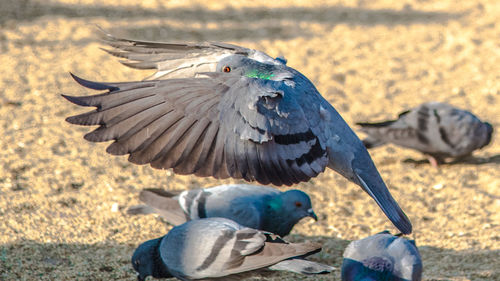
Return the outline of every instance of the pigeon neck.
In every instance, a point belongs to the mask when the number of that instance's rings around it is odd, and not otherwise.
[[[272,80],[270,79],[276,75],[270,71],[267,70],[253,69],[245,73],[245,76],[252,78],[256,78],[268,80]]]
[[[285,215],[283,208],[283,201],[280,195],[275,195],[266,200],[265,199],[264,208],[265,215],[263,221],[262,229],[264,229],[280,236],[284,236],[288,234],[295,223],[291,223],[291,218],[287,216],[283,217]]]
[[[161,258],[160,249],[161,239],[158,244],[154,249],[152,254],[153,262],[153,269],[152,276],[155,278],[166,278],[173,277],[173,275],[169,272],[167,267]]]

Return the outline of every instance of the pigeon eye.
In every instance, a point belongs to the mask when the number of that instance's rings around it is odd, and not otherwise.
[[[223,68],[223,72],[229,73],[231,70],[232,69],[228,66],[226,66]]]
[[[295,201],[295,206],[297,207],[301,207],[302,205],[302,203],[297,201],[296,203]]]

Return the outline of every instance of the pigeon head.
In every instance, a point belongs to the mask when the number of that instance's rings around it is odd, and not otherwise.
[[[267,216],[266,214],[263,228],[280,236],[284,236],[288,235],[294,225],[304,217],[311,217],[317,221],[317,217],[312,208],[309,196],[304,192],[297,190],[290,190],[270,198],[265,204]]]
[[[250,77],[251,78],[257,78],[270,80],[277,75],[274,72],[276,66],[269,64],[265,64],[259,63],[254,60],[250,59],[245,56],[239,55],[230,55],[220,60],[216,68],[216,71],[221,72]]]
[[[167,278],[172,276],[168,271],[160,256],[159,248],[162,238],[158,238],[156,239],[150,240],[140,245],[134,252],[132,259],[132,264],[135,271],[137,272],[138,280],[141,281],[145,280],[148,276],[152,276],[156,278]]]
[[[318,219],[312,208],[312,204],[309,196],[305,192],[298,190],[290,190],[282,193],[282,208],[286,213],[290,214],[296,218],[296,222],[305,217],[310,217],[317,221]]]
[[[492,125],[490,123],[486,122],[482,123],[484,124],[486,128],[486,132],[487,136],[485,141],[483,145],[479,148],[481,148],[487,145],[491,142],[492,136],[494,130]]]

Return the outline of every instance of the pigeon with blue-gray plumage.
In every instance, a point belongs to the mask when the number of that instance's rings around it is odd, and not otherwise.
[[[414,241],[405,238],[392,235],[387,231],[359,240],[351,242],[345,250],[341,273],[342,281],[420,281],[422,274],[422,262],[421,257]]]
[[[262,269],[275,270],[283,270],[305,274],[322,274],[331,272],[334,268],[330,266],[306,260],[304,258],[321,250],[321,245],[313,242],[297,243],[289,243],[273,234],[241,226],[235,222],[224,218],[207,218],[187,222],[172,229],[163,237],[147,241],[139,246],[135,251],[132,258],[132,264],[138,275],[138,280],[144,280],[149,276],[157,278],[166,278],[173,277],[183,280],[215,279],[230,280],[236,280],[260,273]]]
[[[157,69],[150,80],[130,82],[94,82],[73,76],[78,83],[87,88],[106,91],[98,95],[74,97],[63,95],[69,101],[81,106],[96,107],[96,110],[67,118],[68,123],[83,125],[100,125],[97,129],[85,135],[86,140],[94,142],[115,141],[106,148],[108,153],[115,155],[129,155],[129,161],[138,164],[148,164],[157,169],[170,169],[179,174],[192,174],[203,177],[243,179],[247,181],[256,181],[262,184],[289,185],[305,182],[323,172],[325,168],[329,167],[360,186],[371,196],[400,231],[404,233],[412,233],[411,223],[388,190],[363,144],[339,114],[320,94],[311,82],[302,74],[286,65],[286,60],[282,58],[273,58],[262,52],[225,43],[175,44],[128,40],[106,35],[104,40],[115,49],[107,51],[113,55],[127,59],[123,63],[131,67],[142,69]]]
[[[146,204],[129,207],[128,214],[142,214],[157,213],[170,223],[176,225],[181,224],[189,220],[213,217],[221,217],[230,219],[246,227],[267,231],[283,237],[289,234],[292,229],[302,218],[310,217],[317,221],[317,217],[312,208],[311,200],[307,194],[299,190],[290,190],[283,192],[270,187],[240,184],[231,184],[202,189],[194,189],[181,192],[177,194],[161,189],[145,189],[140,192],[139,199]]]
[[[357,123],[368,136],[363,142],[367,148],[373,148],[388,143],[392,143],[404,147],[413,149],[421,152],[430,157],[429,160],[434,167],[438,164],[443,163],[446,158],[458,158],[470,155],[475,150],[482,148],[490,143],[492,138],[493,128],[491,124],[482,121],[470,112],[463,110],[442,102],[429,102],[399,114],[398,119],[374,123]]]

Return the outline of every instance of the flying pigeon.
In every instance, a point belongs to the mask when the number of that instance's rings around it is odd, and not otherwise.
[[[439,102],[429,102],[399,114],[398,119],[375,123],[357,123],[368,136],[363,142],[367,148],[375,147],[387,143],[393,143],[400,146],[415,149],[429,156],[429,160],[433,166],[443,163],[446,157],[460,158],[471,154],[474,150],[482,148],[490,143],[492,136],[493,128],[491,124],[483,122],[470,112],[456,108],[448,104]]]
[[[158,278],[164,278],[175,277],[181,280],[193,280],[218,278],[237,275],[247,272],[270,267],[271,270],[284,270],[306,274],[318,274],[331,272],[334,268],[326,265],[302,259],[321,250],[321,245],[312,242],[300,243],[289,243],[270,233],[244,227],[233,221],[223,218],[207,218],[198,220],[193,220],[175,227],[163,237],[147,241],[139,246],[135,251],[132,258],[132,264],[138,275],[138,280],[145,280],[149,275]]]
[[[317,221],[317,217],[312,208],[309,196],[300,190],[291,190],[284,192],[268,187],[240,184],[224,185],[209,188],[184,191],[177,195],[173,194],[161,189],[146,189],[140,192],[140,200],[147,204],[129,207],[128,214],[139,214],[158,213],[168,221],[175,225],[183,223],[189,220],[212,217],[221,217],[230,219],[246,227],[267,231],[283,237],[289,234],[295,224],[305,217],[311,217]]]
[[[224,43],[178,44],[137,41],[117,38],[106,34],[105,41],[115,49],[107,51],[113,55],[128,59],[124,64],[138,69],[157,69],[151,80],[128,82],[92,82],[72,75],[75,80],[84,87],[105,92],[97,95],[76,97],[63,95],[69,101],[81,106],[96,107],[93,111],[66,118],[69,123],[81,125],[100,125],[97,129],[85,135],[86,140],[94,142],[115,141],[106,148],[108,153],[115,155],[129,155],[129,161],[138,164],[150,164],[153,168],[164,169],[172,168],[177,174],[192,174],[203,177],[243,179],[247,181],[256,181],[262,184],[289,185],[307,181],[329,167],[360,186],[371,196],[400,231],[406,234],[412,231],[411,223],[388,190],[363,144],[339,114],[320,94],[311,82],[299,72],[285,65],[286,60],[279,58],[275,59],[262,52]]]
[[[414,241],[392,235],[387,230],[369,237],[359,240],[351,242],[345,250],[341,273],[341,281],[420,281],[422,273],[422,261],[418,250]]]

